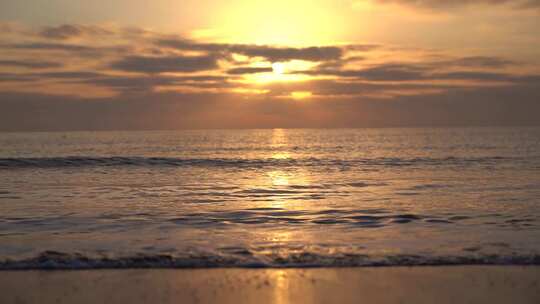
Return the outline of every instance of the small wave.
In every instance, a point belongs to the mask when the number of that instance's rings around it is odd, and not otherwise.
[[[362,209],[290,210],[275,208],[252,208],[232,211],[214,211],[180,214],[167,217],[153,215],[148,213],[126,214],[107,213],[94,217],[84,217],[66,214],[61,215],[38,217],[0,217],[0,227],[8,231],[29,232],[41,232],[54,231],[58,233],[58,229],[67,229],[76,225],[82,230],[87,229],[106,231],[112,227],[123,226],[127,228],[137,224],[144,223],[149,226],[166,226],[172,229],[178,228],[191,227],[199,228],[203,227],[210,228],[222,227],[234,225],[267,226],[280,227],[280,225],[313,227],[334,225],[338,228],[345,228],[351,231],[355,229],[393,227],[404,224],[417,225],[427,225],[431,227],[444,226],[451,224],[455,227],[459,226],[498,227],[512,229],[537,229],[540,225],[540,219],[535,217],[514,216],[510,217],[492,218],[487,222],[481,220],[486,218],[486,214],[467,215],[453,214],[449,215],[439,214],[397,213],[382,209]],[[114,220],[115,226],[103,223]]]
[[[492,165],[506,162],[519,161],[519,158],[503,157],[483,157],[461,158],[457,157],[435,158],[365,158],[344,160],[338,159],[301,158],[279,159],[270,158],[266,159],[220,158],[185,158],[163,157],[80,157],[71,156],[67,157],[33,158],[0,158],[0,169],[29,168],[53,168],[76,167],[117,167],[130,166],[134,167],[159,166],[173,167],[192,166],[227,167],[238,167],[243,168],[273,166],[336,166],[340,167],[369,166],[388,166],[393,167],[423,165],[439,166],[445,165],[469,166],[474,164],[485,165]],[[350,185],[356,187],[367,186],[360,183]]]
[[[152,268],[225,268],[229,267],[250,268],[293,268],[334,267],[362,267],[385,266],[434,266],[457,265],[540,265],[540,254],[512,255],[484,255],[474,254],[480,249],[476,248],[465,248],[464,252],[469,254],[450,256],[438,256],[406,254],[385,255],[387,256],[348,253],[327,255],[308,252],[296,252],[285,256],[281,255],[271,255],[260,257],[254,255],[247,249],[239,247],[231,248],[222,248],[222,253],[228,254],[196,254],[192,253],[182,256],[163,254],[148,255],[138,254],[131,256],[111,258],[107,257],[93,257],[78,253],[66,253],[54,251],[46,251],[34,257],[21,260],[0,260],[0,270],[40,270],[115,269]]]

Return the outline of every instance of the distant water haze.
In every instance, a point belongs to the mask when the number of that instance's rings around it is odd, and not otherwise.
[[[408,128],[404,129],[300,129],[131,132],[2,133],[0,140],[0,268],[84,268],[117,267],[320,266],[455,264],[536,264],[540,259],[540,128]]]

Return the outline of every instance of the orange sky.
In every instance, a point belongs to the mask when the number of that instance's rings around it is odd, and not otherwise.
[[[22,1],[3,4],[0,13],[0,30],[3,38],[0,44],[0,104],[5,110],[0,130],[40,129],[254,127],[314,127],[475,124],[534,124],[531,114],[538,110],[537,100],[540,78],[540,0],[472,1],[411,0],[335,1],[219,1],[123,0],[111,1],[35,0],[30,4]],[[58,115],[79,115],[80,119],[69,120]],[[126,114],[109,122],[118,112]],[[141,104],[137,113],[133,104]],[[412,113],[408,109],[419,108]]]

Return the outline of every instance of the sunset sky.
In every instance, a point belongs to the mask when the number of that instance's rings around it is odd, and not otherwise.
[[[540,120],[540,0],[356,0],[283,1],[147,0],[48,0],[0,1],[0,131],[17,131],[222,128],[432,126],[493,125],[539,125]]]

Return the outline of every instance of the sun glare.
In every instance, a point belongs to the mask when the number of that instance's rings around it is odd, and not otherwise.
[[[312,97],[312,92],[306,91],[295,91],[291,93],[291,97],[298,100],[300,99],[304,99]]]
[[[335,8],[335,4],[331,1],[320,1],[316,2],[305,0],[292,1],[286,0],[260,1],[234,0],[229,3],[226,9],[221,10],[215,18],[216,23],[214,27],[221,29],[221,37],[230,42],[281,45],[305,45],[334,43],[342,33],[342,22],[338,14],[330,14]],[[329,23],[333,26],[325,26]]]
[[[271,65],[272,71],[268,72],[245,75],[243,82],[247,84],[266,84],[276,82],[296,82],[309,80],[312,77],[296,72],[312,69],[317,64],[299,60],[293,60],[285,62],[276,62],[272,63],[264,62],[260,62],[252,65],[252,67],[267,67]]]
[[[281,75],[285,73],[285,65],[283,63],[277,62],[272,64],[273,73],[278,74],[276,75]]]

